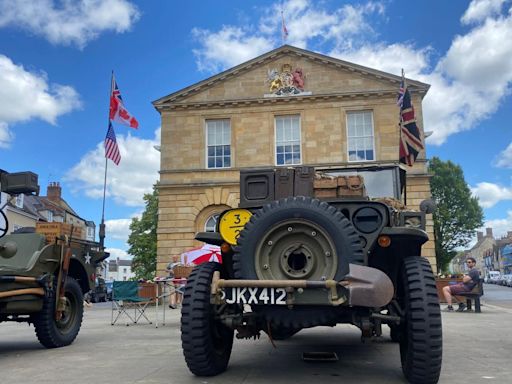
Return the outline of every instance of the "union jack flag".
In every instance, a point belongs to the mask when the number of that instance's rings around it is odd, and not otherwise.
[[[105,157],[112,160],[117,166],[121,159],[121,157],[116,139],[115,133],[112,125],[109,120],[109,125],[107,133],[104,144],[105,148]]]
[[[408,89],[405,85],[405,89],[400,108],[400,135],[399,154],[400,162],[412,166],[416,159],[420,151],[424,148],[419,130],[416,123],[414,108],[411,101],[411,97]]]
[[[111,121],[115,121],[128,126],[132,128],[137,129],[139,125],[138,121],[128,112],[124,106],[122,98],[118,87],[113,74],[112,75],[111,93],[110,100],[110,106],[109,117]]]

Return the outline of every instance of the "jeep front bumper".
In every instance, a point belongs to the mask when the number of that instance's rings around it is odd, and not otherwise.
[[[393,297],[394,289],[392,282],[384,272],[371,267],[349,264],[349,273],[342,281],[329,280],[321,281],[299,280],[230,280],[220,279],[220,272],[215,272],[211,286],[211,304],[235,303],[240,304],[279,304],[274,299],[274,289],[279,289],[285,297],[281,304],[285,304],[289,307],[296,305],[304,305],[357,306],[377,308],[387,305]],[[272,292],[272,300],[261,300],[261,289],[269,297],[268,291]]]

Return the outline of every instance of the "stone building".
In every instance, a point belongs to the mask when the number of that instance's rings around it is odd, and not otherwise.
[[[451,270],[456,273],[464,273],[468,271],[465,262],[468,257],[473,257],[476,261],[476,266],[480,271],[482,277],[488,276],[488,271],[493,270],[499,270],[499,264],[498,257],[495,253],[497,243],[494,237],[492,228],[486,228],[485,235],[484,232],[478,231],[477,233],[477,242],[472,248],[463,252],[460,257],[454,258],[451,263]]]
[[[161,275],[171,257],[199,244],[193,239],[196,232],[213,228],[218,214],[230,207],[237,207],[239,200],[239,172],[243,168],[307,165],[317,168],[341,167],[374,164],[397,164],[399,149],[398,109],[396,99],[401,77],[294,47],[285,45],[249,61],[154,101],[154,105],[161,115],[161,161],[159,199],[157,270]],[[407,206],[418,210],[419,203],[430,196],[429,177],[427,173],[424,151],[421,151],[413,167],[407,167]],[[422,100],[429,88],[427,84],[408,79],[407,83],[410,90],[419,128],[423,136]],[[430,239],[424,247],[424,254],[435,265],[432,216],[427,214],[427,229]]]

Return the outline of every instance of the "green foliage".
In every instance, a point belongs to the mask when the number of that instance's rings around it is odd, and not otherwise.
[[[437,202],[437,208],[433,215],[434,223],[434,229],[436,240],[435,244],[438,270],[446,271],[449,263],[457,253],[454,248],[466,246],[474,234],[475,230],[483,225],[483,212],[478,203],[478,198],[473,196],[465,180],[461,167],[449,161],[445,162],[436,157],[429,162],[429,173],[432,174],[431,185],[432,198]]]
[[[132,262],[132,270],[135,274],[136,279],[153,279],[156,271],[157,232],[158,210],[158,194],[157,185],[154,185],[152,194],[144,194],[145,208],[141,218],[133,218],[130,227],[131,233],[128,239],[129,248],[128,253],[134,256]]]

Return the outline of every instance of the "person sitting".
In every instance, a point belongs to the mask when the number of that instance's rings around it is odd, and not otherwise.
[[[447,311],[453,311],[452,300],[452,295],[456,296],[457,294],[469,292],[478,284],[480,277],[479,271],[475,268],[476,264],[476,260],[470,256],[466,261],[467,266],[469,269],[468,273],[463,276],[463,281],[454,285],[450,285],[443,288],[443,294],[447,303],[448,303]],[[458,312],[464,311],[466,307],[465,303],[459,302]],[[458,300],[455,298],[456,302]]]

